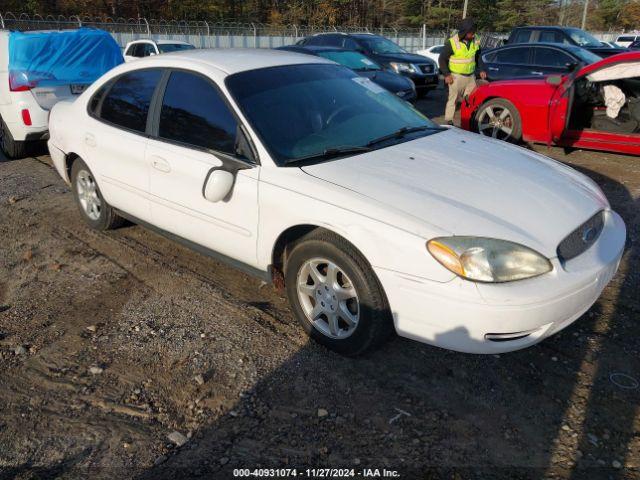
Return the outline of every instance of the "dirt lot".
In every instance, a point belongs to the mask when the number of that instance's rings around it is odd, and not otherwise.
[[[339,467],[395,469],[405,478],[572,478],[640,478],[640,273],[640,158],[535,147],[587,173],[604,188],[614,208],[624,217],[629,229],[628,247],[620,271],[597,304],[575,324],[534,348],[501,356],[474,356],[455,353],[397,338],[375,353],[359,359],[345,359],[307,341],[280,294],[256,280],[133,225],[103,235],[88,230],[81,221],[69,191],[49,165],[48,156],[0,163],[0,478],[230,478],[237,467]],[[420,108],[437,118],[443,111],[441,94],[420,102]]]

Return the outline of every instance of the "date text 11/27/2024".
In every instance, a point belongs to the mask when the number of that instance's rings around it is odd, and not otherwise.
[[[305,469],[285,468],[279,468],[277,469],[234,469],[233,474],[234,477],[281,478],[296,477],[313,478],[327,478],[331,479],[338,478],[400,478],[400,473],[395,470],[373,468],[351,469],[329,468],[309,468]]]

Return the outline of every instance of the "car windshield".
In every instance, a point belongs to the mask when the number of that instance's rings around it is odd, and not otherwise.
[[[595,63],[603,59],[594,53],[584,49],[580,48],[576,48],[571,50],[578,58],[586,64]]]
[[[376,54],[389,54],[408,53],[399,46],[393,42],[385,38],[381,37],[371,36],[373,37],[359,37],[360,43],[364,43],[368,50]]]
[[[381,148],[440,131],[438,126],[401,99],[369,80],[340,65],[326,64],[306,64],[291,66],[282,66],[246,71],[229,76],[226,80],[227,88],[276,162],[280,165],[336,150]],[[401,131],[398,135],[383,141],[378,141],[383,137]],[[420,131],[407,130],[415,128]]]
[[[579,46],[586,47],[600,47],[602,43],[594,37],[588,33],[580,29],[575,29],[569,29],[568,32],[572,40],[576,42]]]
[[[166,53],[178,51],[196,49],[193,45],[188,44],[174,43],[176,44],[170,43],[172,44],[158,44],[158,47],[161,53]]]
[[[381,67],[376,63],[360,53],[352,51],[318,51],[318,55],[322,57],[333,61],[356,71],[367,70],[381,70]]]

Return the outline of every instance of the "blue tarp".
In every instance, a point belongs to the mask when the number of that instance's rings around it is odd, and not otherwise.
[[[9,32],[9,76],[12,88],[61,85],[68,84],[91,84],[107,71],[123,62],[121,50],[111,35],[104,31],[88,28],[82,28],[77,30],[38,32]]]

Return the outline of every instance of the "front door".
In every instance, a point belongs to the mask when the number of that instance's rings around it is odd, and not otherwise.
[[[153,224],[167,231],[245,264],[255,267],[258,217],[258,182],[260,167],[236,154],[236,137],[238,130],[238,121],[224,100],[223,93],[207,78],[196,73],[176,70],[170,73],[157,116],[157,130],[148,144],[146,158],[150,171],[151,205]],[[236,177],[230,194],[224,199],[214,202],[207,200],[204,195],[204,186],[212,170],[223,166],[226,157],[245,167],[235,172]]]

